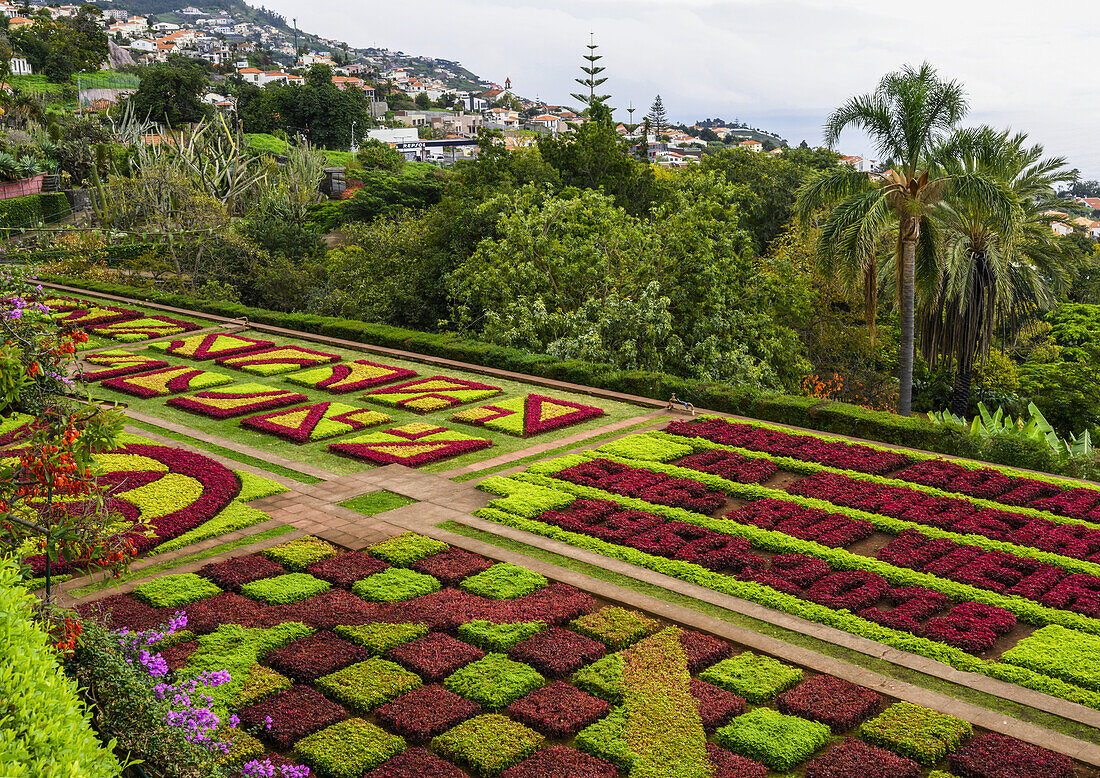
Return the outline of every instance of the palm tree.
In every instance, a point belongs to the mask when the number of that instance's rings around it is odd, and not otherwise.
[[[918,316],[922,354],[930,366],[956,367],[951,409],[956,416],[967,416],[975,358],[983,364],[998,327],[1014,330],[1055,304],[1055,291],[1068,284],[1067,261],[1054,236],[1047,213],[1056,208],[1055,185],[1075,180],[1063,157],[1044,159],[1042,145],[1027,145],[1027,135],[984,128],[957,131],[933,152],[940,174],[953,177],[971,174],[982,174],[1006,186],[1019,203],[1020,219],[1007,224],[979,202],[941,202],[932,213],[943,235],[937,274],[921,289]]]
[[[893,169],[873,180],[844,164],[807,182],[798,193],[797,212],[802,223],[809,223],[820,208],[832,207],[820,229],[817,248],[823,269],[863,278],[869,323],[873,323],[877,290],[878,250],[884,239],[893,237],[901,333],[898,414],[909,416],[911,407],[914,342],[915,278],[918,254],[929,260],[934,256],[935,229],[928,211],[945,198],[980,201],[1002,220],[1012,220],[1014,201],[999,185],[979,174],[937,175],[931,166],[931,154],[937,143],[964,117],[968,107],[961,83],[941,80],[935,70],[927,62],[918,69],[907,66],[883,77],[874,93],[851,98],[830,116],[824,128],[825,143],[833,149],[844,129],[854,127],[864,130],[875,144],[881,159],[895,160]]]

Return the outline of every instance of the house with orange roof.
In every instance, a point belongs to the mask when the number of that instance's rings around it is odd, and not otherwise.
[[[16,16],[9,19],[8,26],[9,30],[20,29],[25,27],[32,26],[35,24],[34,20],[23,16]]]
[[[751,139],[742,141],[738,145],[738,147],[757,154],[763,150],[763,145],[761,142]]]

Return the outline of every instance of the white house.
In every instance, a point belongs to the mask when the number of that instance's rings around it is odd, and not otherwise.
[[[150,53],[158,51],[158,46],[157,41],[151,39],[143,38],[132,41],[129,47],[132,51],[136,51],[144,53]]]
[[[159,32],[173,32],[181,29],[180,25],[166,22],[159,22],[151,26],[153,30]]]
[[[761,142],[750,139],[739,143],[738,147],[757,154],[763,150],[763,145]]]
[[[10,62],[10,73],[14,76],[19,76],[32,75],[33,71],[32,67],[24,56],[13,56]]]
[[[875,160],[868,160],[860,156],[840,156],[839,163],[851,166],[859,172],[868,173],[872,172],[876,165]]]
[[[558,117],[548,114],[543,114],[528,120],[528,124],[545,129],[553,133],[559,132],[561,122]]]
[[[182,15],[189,16],[195,16],[202,15],[203,11],[198,8],[191,6],[180,9],[178,13]]]

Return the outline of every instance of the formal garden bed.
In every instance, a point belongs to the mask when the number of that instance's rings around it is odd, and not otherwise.
[[[536,463],[514,476],[484,479],[479,487],[502,496],[477,515],[796,615],[948,664],[1100,709],[1100,683],[1095,664],[1066,658],[1088,656],[1100,633],[1100,524],[1092,523],[1100,489],[968,462],[944,460],[769,427],[717,419],[672,422],[664,431],[628,436],[591,450]]]
[[[165,670],[158,680],[179,686],[195,679],[212,700],[206,736],[231,743],[221,762],[236,771],[251,763],[306,766],[319,778],[446,776],[704,776],[763,778],[780,772],[816,776],[914,776],[939,768],[957,776],[1008,776],[1011,765],[1023,765],[1034,778],[1081,778],[1099,773],[1056,753],[1001,735],[979,731],[962,719],[903,702],[833,676],[815,673],[718,638],[607,603],[520,566],[500,563],[419,535],[408,534],[350,553],[311,537],[209,565],[192,574],[166,575],[79,607],[83,615],[129,631],[161,630],[171,619],[178,629],[152,645],[145,663]]]

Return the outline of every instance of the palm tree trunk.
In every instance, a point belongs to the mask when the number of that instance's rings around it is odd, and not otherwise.
[[[899,390],[898,413],[903,416],[909,416],[911,412],[915,333],[914,315],[915,309],[915,255],[920,226],[919,218],[914,216],[904,216],[900,223],[901,261],[899,269],[899,300],[901,340],[899,358]]]
[[[958,364],[956,371],[952,397],[951,412],[955,415],[965,419],[968,415],[972,381],[972,362]]]

